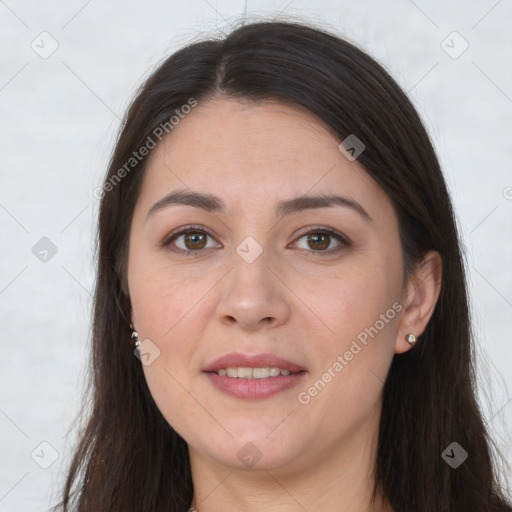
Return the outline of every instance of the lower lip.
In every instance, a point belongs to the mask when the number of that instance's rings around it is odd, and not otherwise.
[[[293,375],[286,376],[282,375],[263,379],[254,379],[234,378],[225,376],[221,376],[215,373],[206,373],[211,383],[219,390],[235,398],[250,399],[254,400],[266,398],[276,394],[281,391],[295,387],[307,373],[304,371]]]

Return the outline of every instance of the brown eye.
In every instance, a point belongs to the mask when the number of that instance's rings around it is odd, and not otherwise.
[[[341,250],[345,247],[348,247],[352,244],[342,235],[329,229],[318,229],[316,230],[307,232],[299,238],[295,244],[301,249],[311,252],[321,253],[326,255],[335,253]],[[307,240],[305,244],[300,242],[303,239]],[[333,241],[337,243],[332,248]]]
[[[315,234],[311,234],[307,235],[308,237],[308,245],[314,250],[320,250],[328,248],[330,241],[330,235],[325,233]]]
[[[188,226],[171,233],[161,244],[161,246],[165,247],[169,246],[172,251],[177,252],[190,253],[195,252],[199,254],[203,249],[207,249],[214,246],[210,244],[208,247],[208,238],[213,239],[210,235],[203,230],[192,226]]]
[[[191,250],[200,249],[204,248],[206,244],[206,236],[204,233],[194,232],[189,232],[184,234],[184,241],[186,248]]]

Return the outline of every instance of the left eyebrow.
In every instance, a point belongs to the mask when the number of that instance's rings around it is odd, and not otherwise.
[[[350,208],[358,213],[367,221],[373,222],[373,220],[360,203],[352,199],[338,195],[332,195],[310,196],[305,195],[279,202],[276,208],[276,213],[279,218],[289,214],[310,209],[332,207],[337,206]]]
[[[281,217],[305,210],[338,206],[352,209],[358,213],[367,221],[372,222],[374,221],[361,204],[352,199],[338,195],[328,195],[312,196],[305,195],[281,201],[277,204],[275,212],[278,217]],[[178,190],[170,193],[155,203],[150,209],[146,217],[146,221],[156,212],[162,209],[175,204],[186,205],[202,209],[209,212],[225,212],[225,204],[221,198],[210,194],[193,192],[188,192],[184,190]]]

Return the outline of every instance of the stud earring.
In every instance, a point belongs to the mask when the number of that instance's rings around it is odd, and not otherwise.
[[[416,336],[412,333],[410,333],[405,336],[406,341],[411,345],[414,345],[417,339]]]
[[[130,327],[132,330],[131,338],[133,342],[134,340],[135,346],[135,350],[138,350],[140,353],[140,349],[141,343],[138,336],[139,336],[137,331],[134,329],[134,325],[130,323]]]

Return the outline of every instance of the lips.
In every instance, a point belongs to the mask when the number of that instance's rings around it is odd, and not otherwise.
[[[204,372],[217,372],[221,369],[241,367],[254,368],[275,367],[293,372],[299,372],[307,370],[303,366],[269,353],[249,355],[238,353],[230,353],[215,360],[203,369]]]

